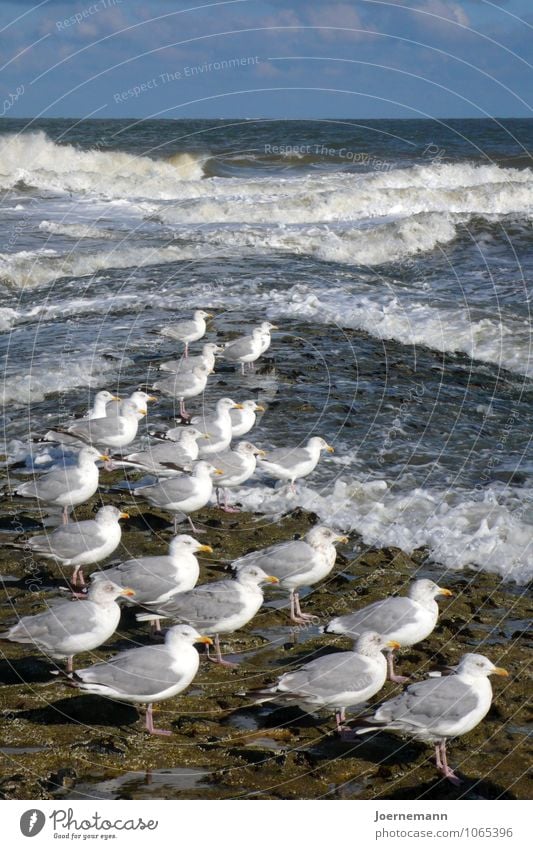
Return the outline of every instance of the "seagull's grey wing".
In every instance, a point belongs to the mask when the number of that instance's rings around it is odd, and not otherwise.
[[[305,540],[292,540],[285,543],[277,544],[265,549],[250,553],[233,562],[233,567],[238,569],[245,565],[256,565],[263,569],[267,574],[276,576],[279,580],[297,575],[304,574],[314,566],[313,557],[315,553]]]
[[[243,605],[234,581],[222,581],[202,585],[190,591],[178,595],[157,609],[170,619],[193,625],[200,631],[211,627],[221,620],[233,615],[237,615],[242,609]]]
[[[69,559],[76,556],[82,551],[99,547],[105,543],[105,537],[97,523],[91,520],[61,526],[48,535],[41,535],[30,538],[27,544],[36,551],[51,551],[64,559]]]
[[[168,442],[162,442],[154,445],[144,451],[131,454],[126,459],[143,465],[152,466],[157,466],[165,462],[170,462],[176,465],[180,465],[191,461],[191,455],[177,443]]]
[[[171,668],[172,659],[165,646],[147,646],[129,650],[116,656],[106,663],[99,663],[77,672],[77,677],[82,679],[83,683],[89,685],[99,685],[107,687],[119,694],[145,696],[158,694],[176,685],[182,676]]]
[[[363,658],[352,652],[341,652],[322,657],[305,665],[298,670],[284,674],[278,683],[279,692],[289,692],[294,694],[309,695],[326,698],[336,693],[341,693],[348,690],[352,691],[363,690],[370,686],[375,679]]]
[[[227,344],[222,355],[225,359],[236,360],[244,356],[248,356],[254,352],[254,345],[252,337],[242,337]]]
[[[197,376],[192,373],[185,372],[176,374],[155,383],[154,388],[158,389],[174,396],[179,397],[180,393],[194,387],[198,381]]]
[[[74,489],[78,489],[83,484],[83,476],[77,466],[72,466],[51,471],[39,479],[26,482],[15,490],[17,494],[39,498],[45,501],[52,501]]]
[[[366,631],[374,631],[380,634],[387,634],[406,626],[415,623],[418,617],[418,609],[408,597],[390,597],[381,601],[376,602],[350,614],[333,619],[335,626],[350,634],[358,635]]]
[[[430,728],[442,720],[452,722],[458,721],[477,707],[478,698],[469,686],[456,676],[452,675],[441,678],[433,678],[410,685],[402,694],[380,706],[374,717],[381,722],[391,723],[403,723],[422,728]]]
[[[165,555],[142,558],[138,560],[129,560],[115,567],[106,570],[102,573],[105,577],[123,587],[127,586],[132,588],[135,592],[134,601],[140,603],[149,603],[160,597],[164,593],[171,591],[176,585],[171,558]]]
[[[210,459],[214,466],[223,471],[225,476],[232,476],[241,474],[245,470],[247,461],[244,457],[236,452],[223,452],[211,456]],[[223,478],[219,478],[219,482],[223,482]]]
[[[135,494],[142,496],[144,495],[160,504],[165,504],[183,501],[189,498],[194,491],[195,485],[195,481],[190,477],[186,475],[177,475],[156,485],[135,490]]]
[[[51,643],[72,634],[83,632],[85,628],[89,631],[96,619],[97,608],[93,603],[86,600],[84,601],[63,601],[53,604],[46,611],[31,617],[23,617],[11,631],[12,635],[20,642],[35,642]]]
[[[265,458],[261,458],[260,462],[266,466],[271,464],[281,465],[288,468],[302,463],[306,463],[310,460],[310,456],[308,450],[304,448],[294,448],[292,449],[284,448],[267,450]]]
[[[91,420],[86,422],[73,425],[69,428],[69,433],[80,436],[82,438],[91,442],[104,440],[122,435],[124,431],[124,422],[122,416],[108,416]]]

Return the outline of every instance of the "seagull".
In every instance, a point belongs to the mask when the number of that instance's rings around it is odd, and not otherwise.
[[[137,434],[139,418],[141,414],[146,415],[146,408],[139,410],[134,402],[127,400],[121,403],[120,415],[88,420],[81,420],[64,429],[59,427],[58,432],[73,436],[87,443],[104,446],[106,448],[122,448],[133,442]]]
[[[495,666],[485,655],[470,653],[463,656],[452,675],[439,678],[430,678],[410,685],[398,696],[385,702],[371,715],[360,720],[366,726],[355,729],[357,734],[363,734],[382,729],[421,741],[434,744],[437,770],[453,784],[458,785],[461,781],[447,764],[446,743],[448,739],[466,734],[478,725],[487,713],[491,705],[493,694],[488,675],[509,676],[507,670]]]
[[[289,481],[291,492],[295,490],[294,484],[295,480],[309,475],[315,468],[319,461],[321,452],[325,450],[329,453],[333,453],[335,449],[320,437],[312,437],[307,442],[306,446],[302,448],[280,448],[266,451],[266,457],[259,461],[261,468],[277,479]]]
[[[206,461],[198,461],[194,466],[192,474],[179,474],[156,484],[134,489],[133,494],[145,499],[154,506],[173,513],[185,514],[194,533],[202,532],[195,527],[189,514],[203,508],[209,501],[213,488],[212,475],[223,473]],[[177,515],[174,520],[174,527],[177,528]]]
[[[199,566],[196,554],[200,552],[213,553],[211,546],[202,544],[188,535],[176,535],[170,542],[168,554],[134,558],[93,574],[92,581],[111,580],[118,584],[130,586],[135,592],[134,603],[152,605],[164,603],[176,594],[190,590],[195,586],[199,576]]]
[[[215,363],[215,355],[224,351],[223,347],[213,343],[206,343],[202,349],[202,353],[197,356],[166,361],[160,364],[159,369],[163,371],[175,373],[190,372],[197,366],[202,365],[206,367],[210,373],[214,371]]]
[[[230,413],[232,432],[232,438],[240,437],[248,433],[254,426],[256,422],[256,412],[265,412],[265,407],[252,400],[247,400],[241,403],[240,408],[231,408]]]
[[[294,623],[304,624],[317,618],[301,611],[298,591],[301,586],[311,586],[326,577],[332,571],[336,558],[335,542],[348,543],[348,538],[329,528],[319,525],[309,530],[303,539],[291,540],[249,553],[235,561],[231,566],[237,571],[250,564],[256,565],[278,578],[282,588],[290,590],[290,618]]]
[[[267,321],[260,323],[259,328],[262,333],[263,338],[261,350],[262,354],[266,352],[270,346],[271,342],[271,331],[279,328],[275,325]]]
[[[218,454],[228,448],[232,439],[232,429],[231,410],[241,410],[242,406],[229,398],[223,397],[217,402],[214,414],[210,414],[206,416],[195,416],[192,420],[192,424],[202,429],[208,435],[209,439],[202,439],[198,441],[199,453],[202,458]]]
[[[175,467],[185,467],[197,460],[199,451],[197,441],[201,438],[208,438],[210,437],[194,427],[180,428],[179,437],[175,442],[170,440],[156,443],[144,451],[126,455],[125,460],[130,462],[134,465],[161,476],[173,476],[176,471]]]
[[[227,666],[235,665],[223,659],[220,647],[219,633],[231,633],[245,626],[257,613],[263,602],[263,593],[260,585],[265,582],[278,583],[278,578],[268,575],[260,567],[249,566],[242,569],[234,580],[225,580],[203,584],[188,592],[177,595],[152,613],[141,613],[137,615],[137,621],[151,621],[157,618],[168,618],[174,621],[186,623],[206,633],[215,635],[215,643],[216,657],[209,659]]]
[[[216,479],[216,493],[218,506],[227,512],[239,512],[238,508],[228,506],[227,489],[237,487],[252,477],[256,469],[256,458],[266,453],[249,442],[242,441],[237,444],[234,450],[229,450],[214,456],[214,461],[223,474]],[[222,506],[220,501],[219,489],[224,490],[224,505]]]
[[[203,337],[206,332],[206,319],[213,317],[211,313],[206,312],[203,310],[195,310],[192,320],[186,320],[170,325],[165,326],[160,330],[161,335],[165,336],[183,343],[185,347],[184,352],[185,359],[188,357],[188,349],[189,343],[196,341]]]
[[[255,327],[250,336],[244,336],[227,343],[224,348],[223,355],[224,359],[236,364],[240,363],[241,367],[241,373],[245,374],[245,365],[250,364],[253,369],[253,364],[261,355],[265,349],[266,337],[261,327]],[[266,348],[270,342],[270,338],[268,335],[268,341]]]
[[[155,396],[149,394],[141,390],[135,390],[128,398],[123,401],[116,398],[106,404],[106,417],[121,415],[125,403],[130,402],[136,407],[138,418],[142,419],[147,412],[147,406],[149,402],[154,402],[158,400]]]
[[[122,399],[106,390],[102,390],[96,394],[93,401],[93,405],[84,416],[73,420],[71,419],[60,426],[58,430],[50,430],[42,437],[35,439],[36,442],[58,442],[62,444],[69,445],[79,446],[79,439],[69,436],[67,432],[69,427],[76,424],[85,423],[94,419],[106,418],[107,404],[114,402],[121,403]]]
[[[99,478],[99,472],[95,462],[102,461],[109,461],[110,457],[91,446],[83,446],[78,454],[76,465],[69,466],[65,465],[59,468],[55,469],[40,477],[24,483],[17,487],[13,492],[18,496],[35,498],[48,504],[55,504],[63,507],[62,519],[64,524],[68,523],[70,511],[75,507],[87,501],[97,490]]]
[[[209,375],[209,371],[205,365],[201,365],[193,368],[192,372],[180,372],[162,380],[156,382],[153,388],[162,392],[168,396],[179,399],[180,405],[180,416],[184,419],[190,418],[185,407],[185,401],[202,393],[205,389]]]
[[[324,629],[324,633],[344,634],[351,637],[355,637],[368,630],[374,630],[397,642],[403,647],[409,647],[427,638],[435,628],[440,610],[435,600],[439,596],[449,597],[453,595],[450,590],[439,586],[429,579],[421,579],[413,582],[409,589],[407,597],[391,597],[378,601],[352,613],[332,619]],[[404,683],[410,679],[395,674],[393,651],[388,654],[389,672],[389,679],[397,683]]]
[[[52,559],[64,566],[74,566],[72,584],[84,584],[82,567],[97,563],[112,554],[121,541],[121,528],[118,520],[129,518],[128,514],[113,506],[109,505],[100,508],[93,519],[61,525],[49,534],[31,537],[25,543],[12,543],[10,547],[29,549],[32,553]]]
[[[129,588],[124,588],[107,579],[91,586],[84,600],[63,600],[50,605],[46,612],[21,618],[18,623],[0,635],[0,639],[34,645],[45,654],[58,659],[67,659],[67,671],[72,672],[74,655],[95,649],[111,637],[119,624],[120,616],[120,608],[116,601],[119,596],[132,597],[135,593]]]
[[[355,641],[352,651],[338,652],[321,657],[307,663],[294,671],[283,674],[274,684],[267,688],[249,693],[258,704],[271,701],[283,704],[295,704],[310,714],[321,709],[335,709],[337,732],[347,731],[344,725],[346,708],[365,702],[377,693],[384,685],[387,677],[387,664],[382,652],[387,648],[398,648],[398,644],[374,632],[366,632]]]
[[[85,692],[103,696],[123,702],[146,705],[146,730],[151,734],[168,736],[172,732],[154,727],[152,705],[181,693],[189,686],[198,671],[199,656],[192,644],[199,642],[209,645],[213,643],[209,637],[200,635],[195,629],[187,625],[179,625],[167,630],[164,646],[153,645],[130,649],[115,656],[109,660],[75,672],[68,683]]]

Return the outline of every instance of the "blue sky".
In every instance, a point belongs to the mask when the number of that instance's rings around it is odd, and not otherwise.
[[[223,2],[162,0],[2,0],[0,14],[2,114],[11,117],[224,117],[438,117],[531,116],[533,21],[533,0],[258,0],[227,0]]]

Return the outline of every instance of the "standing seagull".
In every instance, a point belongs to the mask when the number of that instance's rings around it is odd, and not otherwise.
[[[76,465],[60,467],[52,470],[43,476],[24,483],[17,487],[13,493],[19,496],[35,498],[48,504],[55,504],[63,507],[63,523],[68,524],[69,513],[73,508],[87,501],[97,490],[99,478],[99,472],[96,464],[99,460],[108,462],[110,458],[92,446],[83,446],[79,452]]]
[[[320,437],[311,437],[304,448],[279,448],[266,451],[266,457],[259,460],[261,468],[275,478],[281,480],[289,481],[291,491],[295,491],[295,480],[310,475],[319,462],[321,452],[325,450],[329,453],[333,453],[335,449]]]
[[[186,320],[170,325],[164,326],[161,330],[161,335],[165,336],[177,341],[184,343],[184,356],[188,359],[188,348],[189,344],[202,338],[206,332],[206,319],[212,317],[212,314],[202,310],[195,310],[192,320]]]
[[[109,448],[122,448],[133,442],[137,434],[139,418],[146,415],[147,411],[145,407],[140,410],[134,402],[127,400],[121,403],[119,415],[113,415],[91,420],[81,420],[68,427],[65,431],[58,429],[59,434],[63,432],[79,439],[84,442]]]
[[[301,586],[311,586],[326,577],[332,571],[336,558],[335,542],[348,543],[348,538],[324,526],[315,526],[301,539],[284,542],[250,553],[233,562],[233,567],[237,572],[245,566],[252,564],[277,577],[282,588],[290,590],[290,616],[292,621],[298,624],[304,624],[317,618],[301,611],[298,591]]]
[[[92,581],[110,580],[122,585],[127,584],[135,593],[134,604],[162,604],[178,593],[189,591],[195,586],[199,576],[199,565],[196,554],[200,552],[213,553],[212,547],[200,543],[188,535],[178,535],[171,540],[168,554],[148,556],[131,559],[100,572],[93,573]]]
[[[395,641],[403,647],[409,647],[427,638],[435,628],[440,610],[435,600],[438,596],[451,597],[452,593],[449,589],[443,588],[428,579],[420,579],[411,584],[407,597],[391,597],[378,601],[352,613],[332,619],[324,629],[325,633],[343,634],[355,638],[365,631],[374,630]],[[410,679],[395,674],[393,651],[388,655],[390,680],[400,684]]]
[[[245,365],[249,364],[252,369],[254,368],[253,363],[260,357],[263,352],[266,340],[266,337],[261,327],[255,327],[250,336],[244,336],[227,343],[225,346],[222,357],[230,362],[241,365],[241,373],[245,374]],[[268,336],[268,341],[267,348],[270,341],[270,336]]]
[[[240,409],[234,408],[230,410],[230,414],[232,431],[232,438],[240,437],[248,433],[254,426],[256,422],[256,412],[265,412],[265,407],[253,400],[246,400],[240,404]]]
[[[142,613],[137,616],[138,621],[152,621],[158,618],[169,618],[174,621],[186,623],[206,633],[215,635],[215,643],[216,657],[209,659],[227,666],[235,665],[224,660],[221,653],[219,637],[220,633],[231,633],[245,626],[257,613],[263,602],[263,593],[260,585],[265,582],[278,583],[278,578],[268,575],[258,567],[250,566],[242,569],[234,580],[224,580],[201,585],[188,592],[177,595],[152,613]]]
[[[352,651],[336,652],[316,659],[291,672],[286,673],[279,678],[276,683],[262,690],[253,691],[248,694],[259,703],[270,701],[286,704],[296,704],[305,711],[310,713],[324,708],[334,709],[337,728],[339,732],[347,730],[344,726],[346,708],[365,702],[377,693],[385,683],[387,675],[387,664],[382,652],[387,648],[397,648],[398,644],[372,632],[366,632],[354,644]]]
[[[94,519],[62,525],[55,529],[50,534],[31,537],[24,543],[12,543],[11,547],[28,549],[35,554],[52,559],[65,566],[70,566],[74,568],[72,579],[73,585],[84,585],[82,567],[94,564],[110,556],[120,543],[121,535],[120,519],[129,518],[129,515],[109,504],[99,509]]]
[[[190,417],[185,407],[185,400],[195,397],[203,392],[206,386],[209,374],[208,368],[205,365],[195,366],[191,372],[180,372],[155,383],[154,388],[173,398],[179,399],[180,405],[180,416],[184,419],[189,419]]]
[[[163,362],[158,368],[162,371],[175,373],[188,372],[192,371],[196,366],[203,365],[207,367],[210,372],[214,371],[215,363],[215,354],[223,352],[223,347],[213,343],[206,343],[203,347],[201,354],[193,357],[177,359]]]
[[[223,473],[206,461],[200,461],[195,464],[192,475],[182,474],[176,475],[168,479],[149,486],[134,489],[133,494],[142,497],[154,506],[175,514],[185,514],[194,533],[202,532],[195,527],[189,514],[202,508],[208,503],[212,493],[213,486],[212,475]],[[174,530],[177,530],[178,516],[174,518]]]
[[[67,671],[71,672],[73,668],[73,656],[81,652],[91,651],[99,646],[112,636],[118,626],[120,618],[120,608],[116,601],[119,596],[131,597],[135,593],[129,588],[124,588],[111,581],[100,581],[89,588],[86,599],[82,600],[63,600],[52,605],[44,612],[36,615],[21,618],[18,623],[0,635],[0,639],[21,643],[32,644],[45,654],[58,659],[67,659]]]
[[[217,505],[227,512],[239,512],[238,508],[230,507],[228,503],[227,489],[238,487],[252,477],[256,469],[256,457],[264,454],[263,450],[258,448],[249,442],[242,441],[237,444],[234,450],[229,450],[217,455],[213,458],[217,466],[223,473],[216,481]],[[219,487],[224,491],[224,506],[220,504]]]
[[[192,423],[206,432],[206,438],[200,439],[198,443],[200,457],[209,457],[227,449],[232,441],[232,428],[231,411],[241,409],[242,405],[224,396],[217,402],[214,414],[210,414],[206,416],[197,416],[192,419]]]
[[[199,449],[197,440],[207,435],[192,426],[180,429],[177,441],[170,440],[156,443],[144,451],[126,455],[125,460],[130,462],[134,465],[161,476],[173,476],[176,472],[174,467],[187,466],[198,458]]]
[[[382,729],[421,741],[434,744],[437,770],[453,784],[458,785],[462,782],[447,764],[446,743],[448,739],[466,734],[479,724],[490,708],[493,695],[489,677],[492,673],[499,676],[509,676],[507,670],[496,666],[485,656],[473,652],[463,656],[452,675],[439,678],[431,678],[410,685],[401,694],[379,706],[373,714],[361,720],[366,727],[355,729],[358,735]]]
[[[187,688],[198,672],[199,656],[193,645],[196,641],[210,645],[212,641],[209,637],[201,636],[192,626],[180,625],[167,630],[164,646],[148,646],[131,649],[117,655],[110,660],[76,671],[69,682],[82,691],[133,704],[147,704],[146,715],[146,730],[151,734],[168,736],[172,732],[154,727],[152,707],[153,703],[173,697]]]

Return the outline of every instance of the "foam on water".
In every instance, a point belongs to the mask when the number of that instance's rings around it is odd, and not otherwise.
[[[233,500],[243,504],[245,509],[274,516],[299,506],[316,513],[321,521],[344,531],[356,531],[367,546],[396,546],[409,553],[420,547],[427,547],[436,561],[453,570],[470,566],[494,573],[523,585],[533,577],[533,548],[531,544],[533,529],[533,490],[512,494],[489,488],[481,492],[436,491],[420,488],[400,493],[393,491],[386,481],[364,482],[338,479],[332,489],[315,490],[300,483],[296,495],[290,496],[285,487],[274,490],[261,486],[233,491]],[[524,520],[525,506],[529,502],[529,521]]]
[[[357,294],[343,289],[329,289],[326,295],[317,296],[306,285],[299,285],[288,291],[273,290],[264,298],[268,305],[269,317],[289,316],[318,323],[333,324],[343,328],[352,328],[364,331],[380,339],[393,339],[407,345],[424,345],[434,350],[465,353],[475,360],[496,365],[533,378],[533,344],[529,322],[509,319],[503,320],[485,317],[474,321],[464,308],[448,309],[439,308],[423,303],[382,294],[370,295]]]
[[[57,145],[41,131],[0,137],[0,184],[5,190],[21,184],[48,192],[62,192],[89,193],[106,197],[134,197],[173,198],[179,196],[178,184],[183,181],[200,179],[203,175],[201,158],[191,153],[176,154],[168,161],[133,155],[118,151],[83,151],[67,144]]]
[[[110,382],[117,373],[132,365],[132,361],[124,357],[119,360],[98,355],[80,355],[63,355],[56,363],[41,364],[37,359],[29,374],[20,374],[5,378],[0,387],[0,405],[13,404],[34,404],[44,399],[47,395],[57,392],[62,394],[65,406],[65,419],[69,416],[68,400],[65,393],[77,387],[98,387]]]

